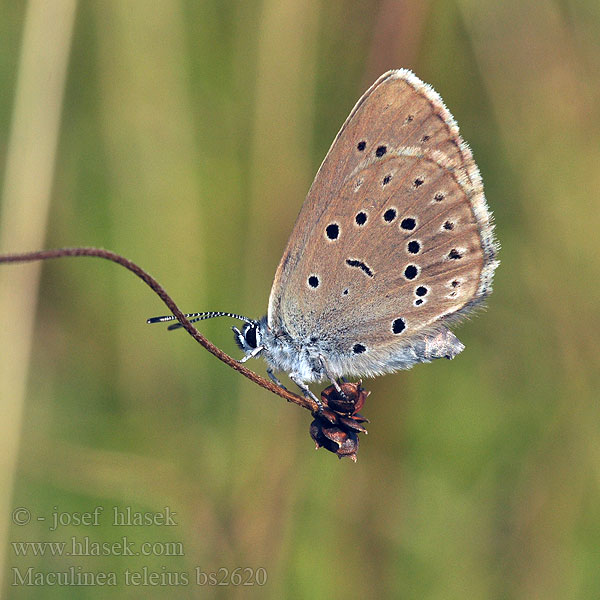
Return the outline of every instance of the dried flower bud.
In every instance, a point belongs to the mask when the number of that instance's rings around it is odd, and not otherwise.
[[[323,447],[341,457],[348,456],[355,462],[359,444],[358,433],[368,433],[362,423],[369,421],[357,412],[364,404],[365,400],[369,393],[361,387],[361,382],[355,383],[343,383],[340,386],[343,394],[339,393],[333,385],[322,391],[321,396],[324,408],[316,416],[310,427],[310,433],[318,448]]]
[[[343,395],[340,394],[333,385],[330,386],[321,392],[321,397],[324,404],[336,412],[342,414],[353,415],[361,409],[366,399],[370,393],[361,387],[362,380],[357,383],[344,382],[340,385]]]

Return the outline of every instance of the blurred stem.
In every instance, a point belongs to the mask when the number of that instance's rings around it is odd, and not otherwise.
[[[44,240],[55,165],[56,151],[66,76],[77,0],[30,0],[27,7],[17,78],[16,90],[2,194],[2,212],[0,224],[0,249],[21,249],[41,246]],[[0,332],[0,347],[10,351],[11,361],[0,360],[0,399],[2,414],[0,426],[0,590],[4,589],[2,578],[7,571],[5,566],[10,509],[20,438],[25,392],[29,368],[40,270],[38,266],[12,274],[0,274],[0,313],[11,316]]]

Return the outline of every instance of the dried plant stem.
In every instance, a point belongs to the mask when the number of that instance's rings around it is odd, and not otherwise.
[[[27,262],[73,256],[85,256],[102,258],[119,264],[132,272],[145,282],[161,299],[190,335],[207,350],[226,364],[252,381],[275,394],[312,412],[316,412],[319,408],[312,399],[299,396],[280,387],[251,371],[207,340],[189,321],[160,284],[143,269],[131,261],[113,252],[104,249],[91,247],[74,247],[15,254],[0,255],[0,263],[10,263]]]

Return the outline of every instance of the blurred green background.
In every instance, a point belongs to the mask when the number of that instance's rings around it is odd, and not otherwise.
[[[467,349],[455,360],[437,362],[367,382],[372,394],[364,411],[371,421],[356,464],[314,448],[307,432],[311,416],[242,378],[200,348],[188,335],[145,325],[145,318],[166,312],[161,302],[131,274],[109,262],[87,258],[0,267],[0,473],[3,598],[207,597],[464,599],[600,598],[600,414],[598,405],[600,276],[600,4],[595,0],[530,1],[218,0],[76,2],[72,0],[0,1],[0,147],[2,196],[0,238],[2,252],[79,245],[102,246],[124,255],[152,272],[184,310],[227,310],[258,317],[265,313],[273,275],[308,187],[335,134],[361,93],[387,68],[407,67],[436,88],[458,121],[480,167],[503,251],[488,309],[457,329]],[[120,541],[125,535],[138,547],[147,541],[184,550],[172,556],[17,556],[13,541]],[[15,571],[56,572],[70,568],[118,574],[118,587],[15,586]],[[196,586],[195,567],[205,571],[265,568],[266,586]],[[175,511],[177,526],[112,527],[112,506],[146,512]],[[123,572],[189,573],[189,585],[126,586]],[[97,505],[105,508],[99,526],[72,525],[49,531],[53,512],[91,512]],[[199,327],[211,340],[238,358],[228,322],[216,319]],[[18,527],[12,510],[27,507],[32,522]],[[262,360],[248,364],[264,375]]]

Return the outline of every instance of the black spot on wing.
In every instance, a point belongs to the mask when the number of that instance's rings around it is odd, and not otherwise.
[[[359,268],[369,277],[373,277],[373,272],[369,266],[363,262],[355,259],[347,259],[346,264],[351,267]]]

